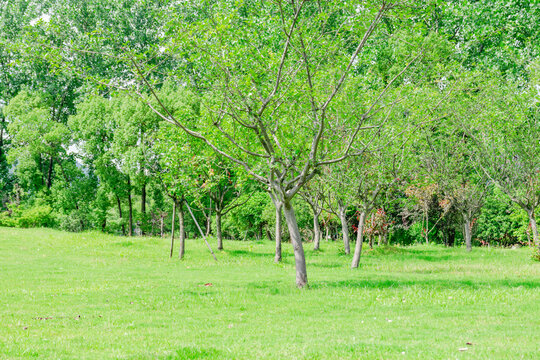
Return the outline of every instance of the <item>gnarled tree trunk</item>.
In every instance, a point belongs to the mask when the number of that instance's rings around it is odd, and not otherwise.
[[[306,264],[304,251],[301,237],[298,226],[297,221],[294,210],[290,202],[290,200],[286,200],[283,205],[284,213],[292,243],[294,253],[296,270],[296,285],[300,288],[308,287]]]

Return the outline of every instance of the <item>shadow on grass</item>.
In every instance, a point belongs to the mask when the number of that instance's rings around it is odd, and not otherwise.
[[[115,246],[126,247],[130,247],[134,245],[135,245],[135,243],[131,241],[123,241],[119,242],[115,242],[114,244]]]
[[[256,257],[254,258],[263,257],[269,257],[269,258],[273,257],[273,254],[264,252],[263,253],[259,252],[255,252],[243,250],[224,250],[222,251],[232,257]]]
[[[433,249],[426,248],[420,249],[414,249],[397,247],[389,245],[387,246],[375,247],[372,249],[366,249],[363,256],[372,256],[376,257],[389,255],[390,256],[395,255],[404,260],[413,259],[431,262],[448,261],[462,259],[464,254],[445,251],[444,253],[439,248]]]
[[[455,259],[462,258],[462,256],[456,255],[415,255],[411,256],[415,259],[420,260],[431,262],[436,262],[453,260]]]
[[[322,263],[310,262],[309,265],[309,267],[323,268],[330,268],[328,269],[335,268],[344,268],[349,266],[348,264],[336,263]]]
[[[508,288],[517,288],[536,289],[540,288],[540,281],[497,280],[489,281],[453,280],[376,280],[353,280],[331,281],[318,281],[310,284],[311,289],[337,288],[381,289],[392,288],[411,287],[434,288],[443,289],[470,289],[493,288],[507,287]]]
[[[214,348],[206,348],[188,347],[184,347],[178,350],[177,350],[175,354],[162,358],[164,360],[168,360],[201,359],[221,359],[226,358],[222,352]]]

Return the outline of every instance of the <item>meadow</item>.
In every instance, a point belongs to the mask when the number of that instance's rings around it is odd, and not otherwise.
[[[290,244],[284,244],[283,264],[273,264],[273,246],[271,242],[225,241],[225,251],[217,252],[218,262],[213,260],[201,239],[187,241],[185,260],[168,257],[169,239],[116,237],[95,232],[75,234],[46,229],[22,229],[0,228],[0,359],[373,359],[532,359],[540,357],[540,263],[532,261],[529,249],[474,248],[470,254],[463,248],[446,248],[439,246],[384,247],[365,252],[359,269],[350,270],[350,257],[341,251],[340,243],[323,242],[319,252],[311,251],[311,244],[305,244],[310,288],[299,291],[294,284],[294,261]]]

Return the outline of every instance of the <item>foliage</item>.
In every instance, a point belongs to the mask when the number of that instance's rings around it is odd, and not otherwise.
[[[315,237],[314,214],[320,210],[320,225],[338,238],[337,208],[343,205],[346,231],[357,225],[356,210],[385,209],[390,240],[404,245],[423,241],[450,244],[450,237],[459,243],[467,227],[475,245],[527,243],[536,236],[531,225],[539,199],[538,155],[539,7],[529,1],[407,1],[394,6],[388,2],[333,1],[317,2],[196,1],[188,2],[125,0],[114,2],[97,0],[35,1],[3,1],[0,16],[0,157],[0,204],[3,224],[22,227],[33,223],[74,231],[92,229],[119,234],[154,233],[159,228],[170,232],[173,202],[190,203],[200,224],[211,223],[209,231],[217,235],[223,217],[223,235],[239,239],[261,237],[274,233],[275,211],[268,195],[293,205],[299,234],[305,242]],[[320,195],[318,209],[309,207],[304,201],[310,192]],[[19,222],[24,211],[39,219]],[[186,227],[192,235],[196,229],[188,217]],[[302,190],[304,199],[295,197]]]
[[[48,205],[36,204],[32,206],[16,206],[10,207],[9,211],[0,214],[0,226],[27,228],[38,227],[52,227],[56,225],[55,217],[52,208]]]

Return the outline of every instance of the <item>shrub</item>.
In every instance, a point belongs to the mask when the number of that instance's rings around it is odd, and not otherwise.
[[[0,215],[0,225],[4,226],[28,228],[33,227],[53,227],[55,224],[55,218],[52,212],[52,208],[47,205],[35,205],[27,208],[20,206],[11,207],[9,212],[5,212]]]

